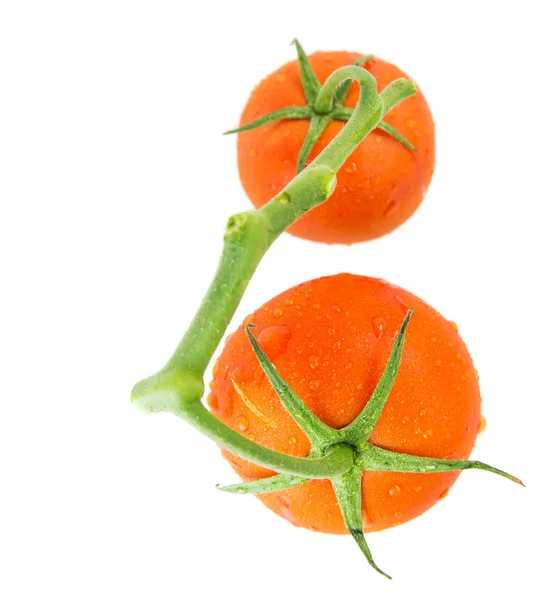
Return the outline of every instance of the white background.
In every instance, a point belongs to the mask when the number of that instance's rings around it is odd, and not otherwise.
[[[500,2],[267,2],[49,1],[4,0],[0,5],[0,375],[0,598],[120,599],[356,597],[419,598],[544,597],[545,503],[545,267],[546,49],[540,1]],[[235,140],[219,134],[236,124],[249,92],[262,77],[295,56],[291,38],[298,36],[308,53],[322,48],[370,52],[396,63],[420,83],[437,122],[438,154],[434,179],[424,204],[410,221],[387,238],[353,247],[327,247],[283,236],[261,264],[233,323],[281,290],[315,276],[345,271],[382,277],[413,291],[457,323],[480,371],[486,427],[473,454],[520,476],[529,486],[524,489],[487,473],[465,472],[446,499],[414,522],[368,537],[377,562],[395,577],[391,583],[372,571],[349,538],[326,536],[297,529],[268,511],[255,499],[220,494],[213,485],[238,480],[211,442],[171,415],[149,416],[138,413],[128,401],[132,383],[162,367],[189,322],[215,268],[227,216],[250,207],[237,176]]]

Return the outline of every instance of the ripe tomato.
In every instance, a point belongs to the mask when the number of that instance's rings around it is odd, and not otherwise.
[[[417,94],[393,109],[384,119],[418,149],[414,152],[377,128],[355,150],[338,173],[336,190],[326,203],[310,211],[288,229],[295,236],[321,242],[350,244],[379,237],[390,232],[409,218],[420,204],[429,185],[433,173],[435,154],[434,122],[423,94],[418,90]],[[296,173],[297,159],[309,126],[309,119],[276,121],[238,135],[238,161],[240,178],[247,195],[256,207],[262,206],[289,183]],[[298,62],[294,61],[286,64],[263,80],[253,91],[241,117],[241,127],[269,113],[288,106],[306,105]],[[349,52],[318,52],[309,56],[310,64],[321,84],[336,68],[354,63],[361,55]],[[378,58],[372,58],[363,66],[376,78],[379,92],[394,79],[408,76],[395,66]],[[345,124],[341,121],[331,121],[313,149],[308,162],[323,150]],[[359,93],[358,85],[352,84],[344,106],[355,107]]]
[[[445,459],[466,459],[472,450],[480,425],[481,401],[477,376],[470,356],[454,325],[423,301],[406,291],[381,280],[347,274],[341,274],[307,282],[288,290],[266,303],[245,320],[257,326],[253,331],[261,346],[287,382],[313,412],[331,427],[342,428],[354,420],[370,397],[384,369],[396,335],[410,306],[414,311],[406,336],[401,365],[394,387],[371,438],[373,444],[393,451]],[[310,442],[283,407],[263,372],[241,326],[228,340],[214,368],[209,404],[214,414],[228,425],[264,446],[288,454],[304,457],[309,453]],[[426,474],[387,472],[364,472],[362,480],[364,532],[380,530],[409,520],[421,514],[444,496],[457,477],[457,472]],[[260,499],[267,507],[296,525],[328,533],[347,533],[330,480],[313,480],[295,488],[259,495]],[[270,476],[272,472],[223,451],[237,473],[246,481]]]

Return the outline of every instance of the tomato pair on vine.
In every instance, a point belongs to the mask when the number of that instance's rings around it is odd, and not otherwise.
[[[219,268],[196,316],[169,362],[160,372],[138,383],[132,391],[132,402],[147,412],[170,411],[218,443],[243,482],[221,488],[228,492],[257,494],[267,507],[294,524],[329,533],[350,533],[371,565],[385,575],[374,562],[363,532],[377,531],[415,518],[444,497],[462,469],[483,469],[522,483],[515,476],[468,457],[483,425],[478,378],[471,358],[454,324],[417,297],[382,280],[346,274],[313,280],[284,292],[257,309],[229,338],[213,369],[208,411],[202,403],[204,374],[262,256],[284,230],[318,241],[352,243],[385,234],[409,217],[421,201],[434,169],[433,123],[424,98],[396,67],[377,59],[346,53],[317,53],[308,59],[297,42],[298,62],[286,65],[257,86],[244,112],[238,146],[241,179],[256,209],[229,218]]]

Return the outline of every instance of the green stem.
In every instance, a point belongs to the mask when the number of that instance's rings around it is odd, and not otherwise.
[[[337,87],[347,79],[356,79],[360,87],[360,97],[356,107],[346,125],[333,140],[308,167],[296,176],[285,189],[259,210],[238,214],[229,219],[225,234],[223,251],[218,269],[201,305],[188,330],[165,368],[155,375],[138,383],[132,390],[132,402],[147,412],[169,411],[187,421],[223,447],[257,464],[289,474],[314,478],[324,478],[347,472],[354,460],[353,453],[337,447],[321,458],[297,458],[281,454],[264,448],[228,427],[206,410],[200,402],[203,392],[203,376],[213,354],[218,346],[252,276],[261,259],[274,240],[290,225],[306,212],[326,200],[334,192],[336,172],[366,135],[376,126],[385,112],[383,102],[376,91],[376,81],[366,70],[355,66],[343,67],[331,74],[318,94],[318,98],[331,98]],[[413,92],[408,87],[400,93],[401,99]]]

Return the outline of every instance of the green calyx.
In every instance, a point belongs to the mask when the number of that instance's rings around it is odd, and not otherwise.
[[[373,445],[369,440],[377,424],[394,385],[401,361],[406,331],[413,311],[410,308],[396,337],[385,369],[373,393],[362,411],[349,425],[339,430],[331,428],[313,414],[279,374],[252,334],[250,324],[245,330],[260,365],[284,407],[310,441],[310,458],[318,458],[337,449],[351,449],[353,462],[344,473],[339,473],[329,478],[333,486],[346,527],[373,568],[390,579],[374,562],[363,533],[361,484],[363,471],[388,471],[422,473],[431,473],[472,469],[480,469],[500,475],[522,485],[519,479],[505,472],[478,461],[460,460],[449,460],[411,455],[389,451]],[[241,494],[262,494],[298,486],[313,477],[290,476],[285,473],[280,474],[260,480],[220,487],[222,491]]]
[[[331,121],[348,121],[354,109],[344,106],[351,84],[350,79],[330,91],[328,96],[321,92],[321,86],[300,43],[295,39],[293,43],[296,47],[302,84],[307,103],[305,106],[291,106],[280,109],[261,117],[250,123],[233,130],[226,131],[225,134],[238,133],[254,129],[271,122],[288,119],[306,119],[311,122],[297,160],[297,174],[302,171],[318,139]],[[412,151],[418,151],[409,141],[392,126],[381,120],[376,126],[395,139],[408,149]],[[353,65],[360,67],[373,58],[373,55],[367,55],[359,58]]]

